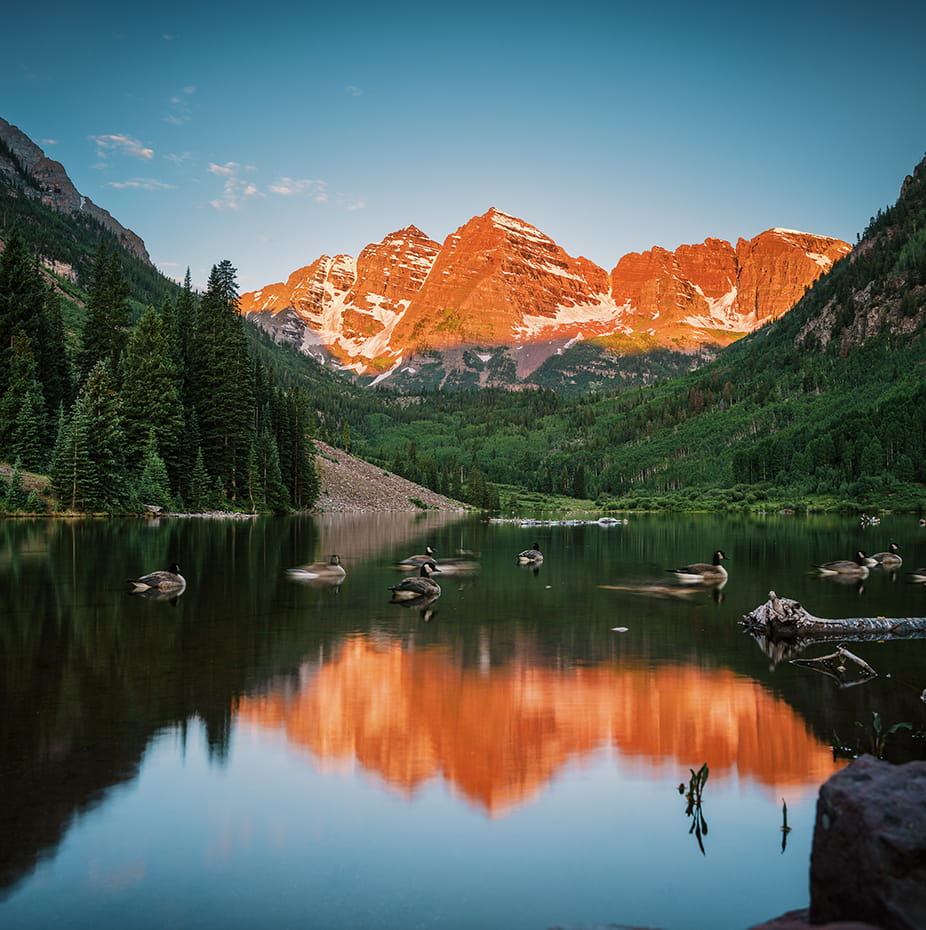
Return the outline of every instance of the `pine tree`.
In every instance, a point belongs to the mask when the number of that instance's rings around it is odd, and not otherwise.
[[[61,422],[52,461],[51,477],[54,490],[68,508],[80,510],[110,510],[123,508],[126,503],[126,476],[123,452],[124,442],[119,413],[119,399],[113,388],[107,366],[101,361],[92,370],[79,394],[70,417]]]
[[[14,457],[19,459],[27,469],[34,471],[44,471],[48,457],[48,428],[44,397],[38,384],[34,383],[29,389],[23,399],[19,409],[16,421],[13,426],[11,447]]]
[[[59,295],[49,288],[47,292],[41,331],[38,335],[34,349],[47,410],[56,410],[61,403],[68,405],[73,401],[74,390],[70,356],[67,345]]]
[[[191,348],[196,319],[197,303],[192,287],[189,268],[187,269],[182,290],[173,301],[165,301],[163,315],[166,325],[171,357],[180,376],[180,391],[181,399],[185,407],[192,402],[192,393],[189,367]]]
[[[308,397],[304,389],[295,389],[287,397],[290,414],[291,429],[286,445],[286,456],[288,463],[288,470],[283,473],[284,481],[289,489],[292,505],[299,509],[310,509],[318,499],[320,488],[315,459],[315,448],[312,439],[312,415],[310,410]]]
[[[19,456],[28,468],[39,468],[44,465],[47,452],[47,428],[44,401],[29,337],[15,334],[11,339],[9,359],[10,365],[7,388],[0,398],[0,456],[11,460]]]
[[[126,447],[126,462],[130,469],[138,468],[146,454],[152,430],[156,438],[157,450],[167,466],[172,488],[177,488],[182,467],[181,448],[184,426],[183,410],[180,397],[179,377],[171,356],[165,322],[157,312],[149,309],[141,318],[128,341],[123,359],[121,396]]]
[[[27,336],[33,344],[40,329],[46,297],[46,289],[35,261],[30,254],[21,231],[16,226],[7,238],[5,247],[0,255],[0,396],[7,390],[10,381],[14,336]]]
[[[253,414],[253,375],[242,321],[238,308],[236,271],[227,260],[212,268],[207,288],[198,308],[190,350],[191,383],[201,436],[205,466],[221,483],[225,493],[233,502],[246,493],[247,475]]]
[[[78,365],[81,377],[86,378],[98,361],[109,360],[111,371],[116,372],[125,341],[128,324],[128,286],[123,277],[117,254],[106,249],[105,243],[101,239],[90,286],[81,350],[78,357]]]
[[[193,467],[190,474],[185,500],[187,510],[194,513],[207,511],[211,505],[211,489],[214,484],[205,467],[201,448],[197,446]]]
[[[16,460],[6,493],[5,506],[8,513],[21,513],[27,511],[29,504],[28,499],[29,495],[25,488],[22,472],[19,461]]]
[[[172,504],[170,486],[167,467],[164,460],[159,454],[157,437],[153,427],[149,432],[134,493],[141,505],[152,505],[163,508],[170,508]]]
[[[289,495],[281,477],[279,454],[276,442],[269,428],[269,424],[265,424],[253,446],[250,463],[252,498],[256,509],[265,509],[275,512],[286,512],[289,508]]]

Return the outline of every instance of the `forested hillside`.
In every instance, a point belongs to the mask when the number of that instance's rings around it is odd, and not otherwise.
[[[52,499],[61,510],[104,512],[138,511],[145,505],[196,511],[210,509],[284,510],[312,505],[318,492],[310,434],[313,415],[305,390],[279,388],[265,368],[253,360],[237,305],[235,270],[226,260],[213,268],[205,294],[195,295],[188,282],[158,308],[149,307],[131,324],[130,287],[122,273],[124,254],[108,250],[101,239],[91,275],[79,332],[66,336],[59,293],[50,286],[18,226],[6,235],[0,262],[0,459],[16,465],[11,478],[1,489],[3,506],[9,511],[46,509],[46,498],[27,493],[22,471],[49,475]]]

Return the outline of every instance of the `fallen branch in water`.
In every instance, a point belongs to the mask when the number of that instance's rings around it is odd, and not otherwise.
[[[793,664],[812,667],[835,679],[843,689],[863,683],[877,677],[877,672],[865,661],[851,652],[841,644],[835,652],[828,655],[805,659],[797,658],[791,660]],[[863,677],[853,681],[846,681],[846,662],[854,662],[859,668]],[[837,662],[834,669],[830,663]]]
[[[926,637],[926,617],[899,618],[871,617],[866,618],[824,619],[812,615],[797,601],[787,598],[779,598],[774,591],[769,591],[769,601],[743,616],[742,624],[748,632],[779,639],[823,640],[827,639],[870,640],[893,638],[913,638]]]

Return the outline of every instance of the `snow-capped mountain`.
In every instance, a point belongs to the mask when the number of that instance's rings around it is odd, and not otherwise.
[[[811,283],[851,249],[839,239],[783,229],[770,229],[735,245],[716,238],[670,251],[659,248],[623,256],[610,273],[587,259],[569,255],[549,237],[527,222],[493,208],[467,222],[439,244],[411,225],[365,248],[356,260],[347,255],[323,256],[281,282],[241,296],[241,311],[275,335],[322,359],[330,353],[341,366],[366,375],[396,370],[413,355],[468,347],[534,346],[530,356],[535,366],[565,344],[594,337],[616,339],[618,344],[690,350],[708,344],[724,346],[790,309]]]

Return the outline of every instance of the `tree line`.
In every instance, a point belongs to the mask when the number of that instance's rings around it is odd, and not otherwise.
[[[311,507],[319,493],[311,436],[313,415],[307,390],[299,386],[279,387],[269,369],[252,357],[238,306],[237,271],[227,259],[212,268],[204,294],[194,293],[189,279],[157,308],[147,307],[133,323],[128,286],[118,254],[101,239],[89,283],[82,334],[69,336],[62,321],[61,297],[48,284],[22,233],[14,227],[0,256],[0,456],[16,466],[7,488],[7,510],[42,506],[34,494],[27,507],[23,502],[22,471],[48,474],[56,503],[63,510],[98,512],[138,511],[145,506],[191,511],[234,509],[278,512]]]

